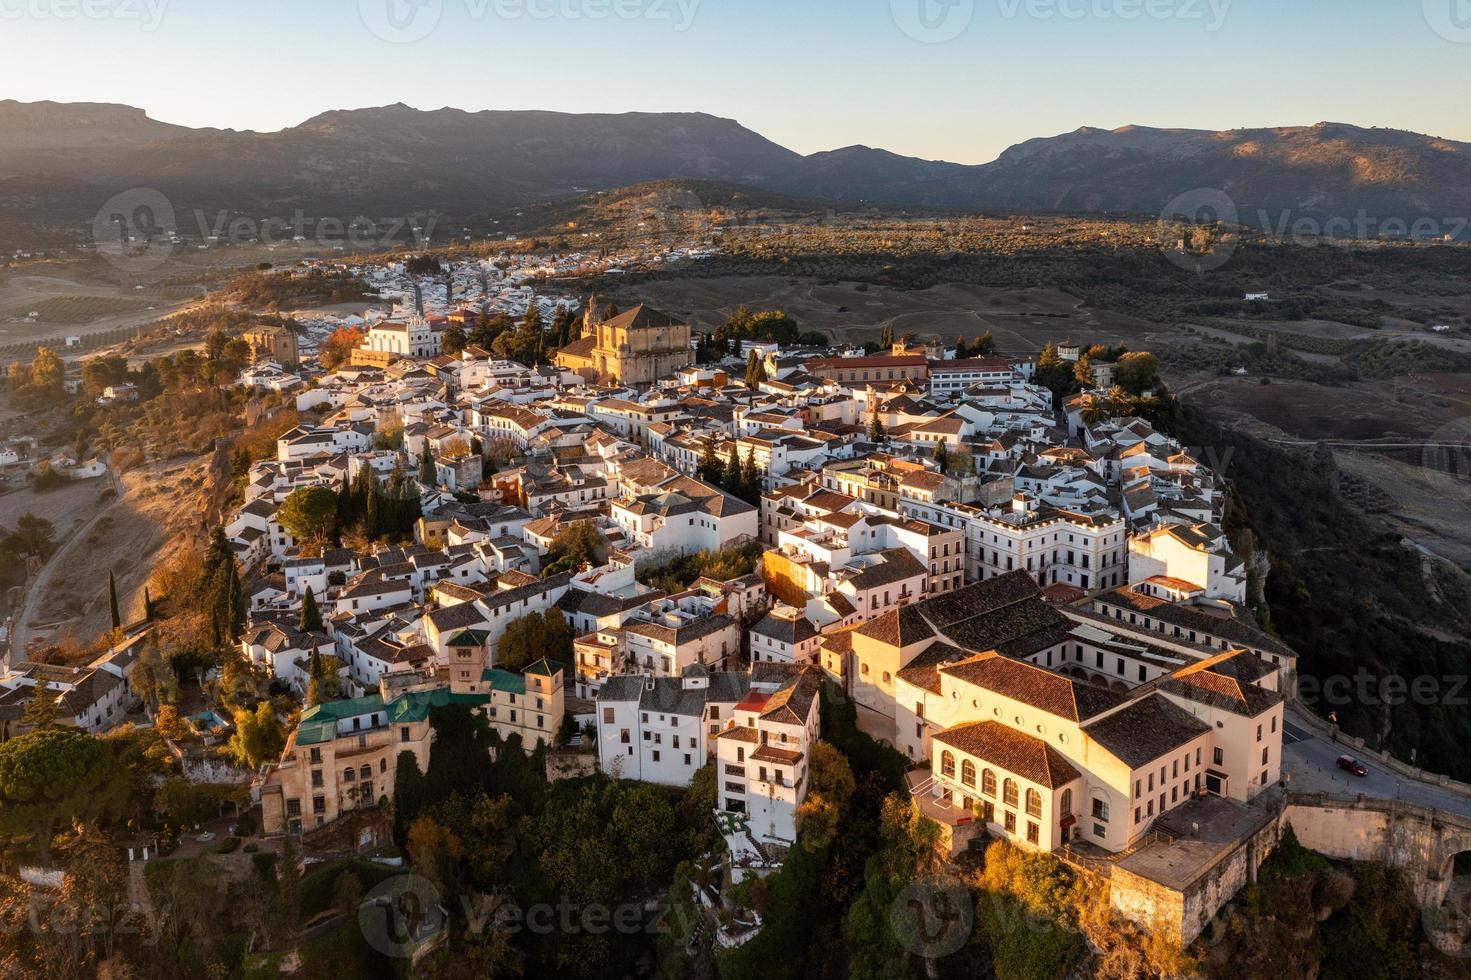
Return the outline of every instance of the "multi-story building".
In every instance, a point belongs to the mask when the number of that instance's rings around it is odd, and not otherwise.
[[[694,363],[690,324],[641,304],[621,314],[608,316],[606,308],[593,297],[587,307],[581,340],[570,345],[556,356],[559,366],[579,374],[590,381],[611,380],[630,385],[647,385],[686,368]]]
[[[1079,837],[1110,851],[1124,851],[1148,832],[1155,819],[1203,793],[1250,801],[1280,778],[1283,672],[1242,647],[1219,652],[1180,644],[1170,647],[1124,641],[1091,622],[1077,622],[1043,601],[1035,581],[1020,571],[905,607],[851,631],[850,689],[860,702],[893,714],[899,750],[932,766],[929,774],[911,778],[913,792],[934,801],[932,815],[959,831],[977,818],[993,832],[1024,846],[1051,850]],[[1126,656],[1132,658],[1105,687],[1087,668]]]
[[[1242,559],[1232,553],[1225,535],[1220,528],[1210,524],[1162,524],[1129,538],[1129,585],[1149,582],[1171,592],[1239,603],[1245,601],[1246,577]]]
[[[798,809],[805,800],[810,787],[809,772],[811,746],[818,740],[820,729],[820,679],[816,670],[805,670],[786,679],[773,691],[771,683],[754,682],[716,738],[717,794],[721,811],[743,814],[752,835],[758,840],[788,846],[796,842]]]

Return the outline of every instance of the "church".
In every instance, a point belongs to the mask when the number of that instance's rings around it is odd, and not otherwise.
[[[694,363],[691,325],[642,304],[621,313],[601,303],[595,295],[587,303],[580,338],[565,346],[556,356],[558,366],[577,373],[589,381],[613,381],[628,385],[649,385]]]

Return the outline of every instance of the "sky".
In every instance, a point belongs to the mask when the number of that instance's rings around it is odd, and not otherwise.
[[[574,112],[701,111],[733,119],[803,154],[861,143],[928,159],[984,164],[1014,143],[1080,128],[1137,125],[1218,129],[1338,122],[1400,128],[1471,142],[1471,0],[0,0],[0,99],[117,102],[145,108],[152,117],[177,124],[271,131],[295,125],[324,110],[403,103],[419,108],[544,109]]]

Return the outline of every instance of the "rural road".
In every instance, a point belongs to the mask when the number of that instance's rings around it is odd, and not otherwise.
[[[111,468],[109,459],[108,476],[116,492],[113,501],[96,513],[83,524],[75,528],[41,569],[27,591],[25,602],[11,625],[9,654],[6,663],[11,664],[26,658],[27,643],[30,639],[30,623],[38,610],[55,572],[65,562],[76,544],[86,538],[98,522],[124,501],[126,490]]]

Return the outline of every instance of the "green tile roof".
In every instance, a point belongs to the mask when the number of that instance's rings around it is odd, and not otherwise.
[[[523,674],[517,673],[499,668],[483,671],[482,682],[487,683],[495,690],[513,694],[525,695],[526,689],[525,678]]]

